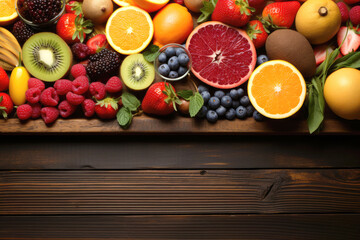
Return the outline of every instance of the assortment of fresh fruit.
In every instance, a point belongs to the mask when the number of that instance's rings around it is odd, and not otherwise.
[[[310,133],[320,130],[326,102],[335,114],[346,119],[360,119],[360,53],[356,51],[360,46],[360,6],[358,0],[347,0],[335,2],[331,0],[283,1],[268,2],[263,0],[84,0],[2,0],[0,6],[0,34],[0,111],[4,118],[16,116],[22,121],[41,118],[47,124],[54,123],[58,117],[67,118],[73,116],[90,118],[96,116],[101,119],[116,119],[121,127],[128,128],[134,116],[144,113],[155,117],[168,115],[178,111],[183,115],[199,119],[205,118],[212,124],[222,119],[231,120],[252,117],[256,120],[288,118],[300,110],[305,102],[308,109],[308,124]],[[201,82],[195,90],[178,90],[167,81],[194,81],[188,78],[189,73],[196,82]]]

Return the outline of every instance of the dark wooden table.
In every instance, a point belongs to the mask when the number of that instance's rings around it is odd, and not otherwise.
[[[59,121],[44,134],[44,124],[40,121],[33,121],[21,125],[16,119],[1,123],[0,174],[0,239],[227,239],[287,239],[328,239],[351,240],[360,238],[360,145],[359,136],[346,136],[342,134],[359,133],[359,123],[328,119],[323,135],[311,136],[306,134],[306,123],[297,121],[258,123],[252,120],[230,124],[220,123],[216,127],[204,122],[194,125],[191,119],[179,122],[175,118],[169,126],[165,121],[143,117],[135,120],[133,128],[126,132],[120,131],[118,126],[112,122],[69,120]],[[93,134],[102,130],[103,135]],[[240,126],[241,132],[233,131]]]

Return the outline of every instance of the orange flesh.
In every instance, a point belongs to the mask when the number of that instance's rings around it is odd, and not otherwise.
[[[299,105],[300,97],[302,93],[302,89],[301,80],[293,71],[293,70],[286,66],[278,64],[270,65],[265,67],[254,77],[253,82],[251,89],[252,94],[256,101],[259,107],[263,108],[267,113],[272,114],[285,114]]]
[[[0,9],[1,9],[0,13],[0,17],[4,17],[11,16],[15,11],[15,0],[1,0],[0,3]]]

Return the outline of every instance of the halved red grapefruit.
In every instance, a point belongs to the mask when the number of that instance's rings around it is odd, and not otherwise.
[[[256,51],[252,42],[245,31],[231,27],[222,23],[214,21],[210,21],[200,25],[192,31],[186,43],[186,47],[190,52],[192,60],[192,71],[195,76],[205,83],[211,86],[222,89],[230,89],[238,86],[248,80],[255,67],[256,61]]]

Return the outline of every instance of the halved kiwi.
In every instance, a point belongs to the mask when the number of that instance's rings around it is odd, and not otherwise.
[[[45,81],[49,82],[53,82],[64,77],[68,72],[72,64],[73,57],[71,50],[64,40],[56,34],[48,32],[44,32],[35,34],[28,39],[25,43],[22,49],[23,55],[23,61],[26,68],[30,74],[39,79]]]
[[[143,90],[147,88],[151,85],[155,78],[155,72],[153,64],[146,61],[142,54],[134,54],[128,56],[124,59],[120,70],[120,74],[123,81],[125,85],[129,88],[133,90]]]

